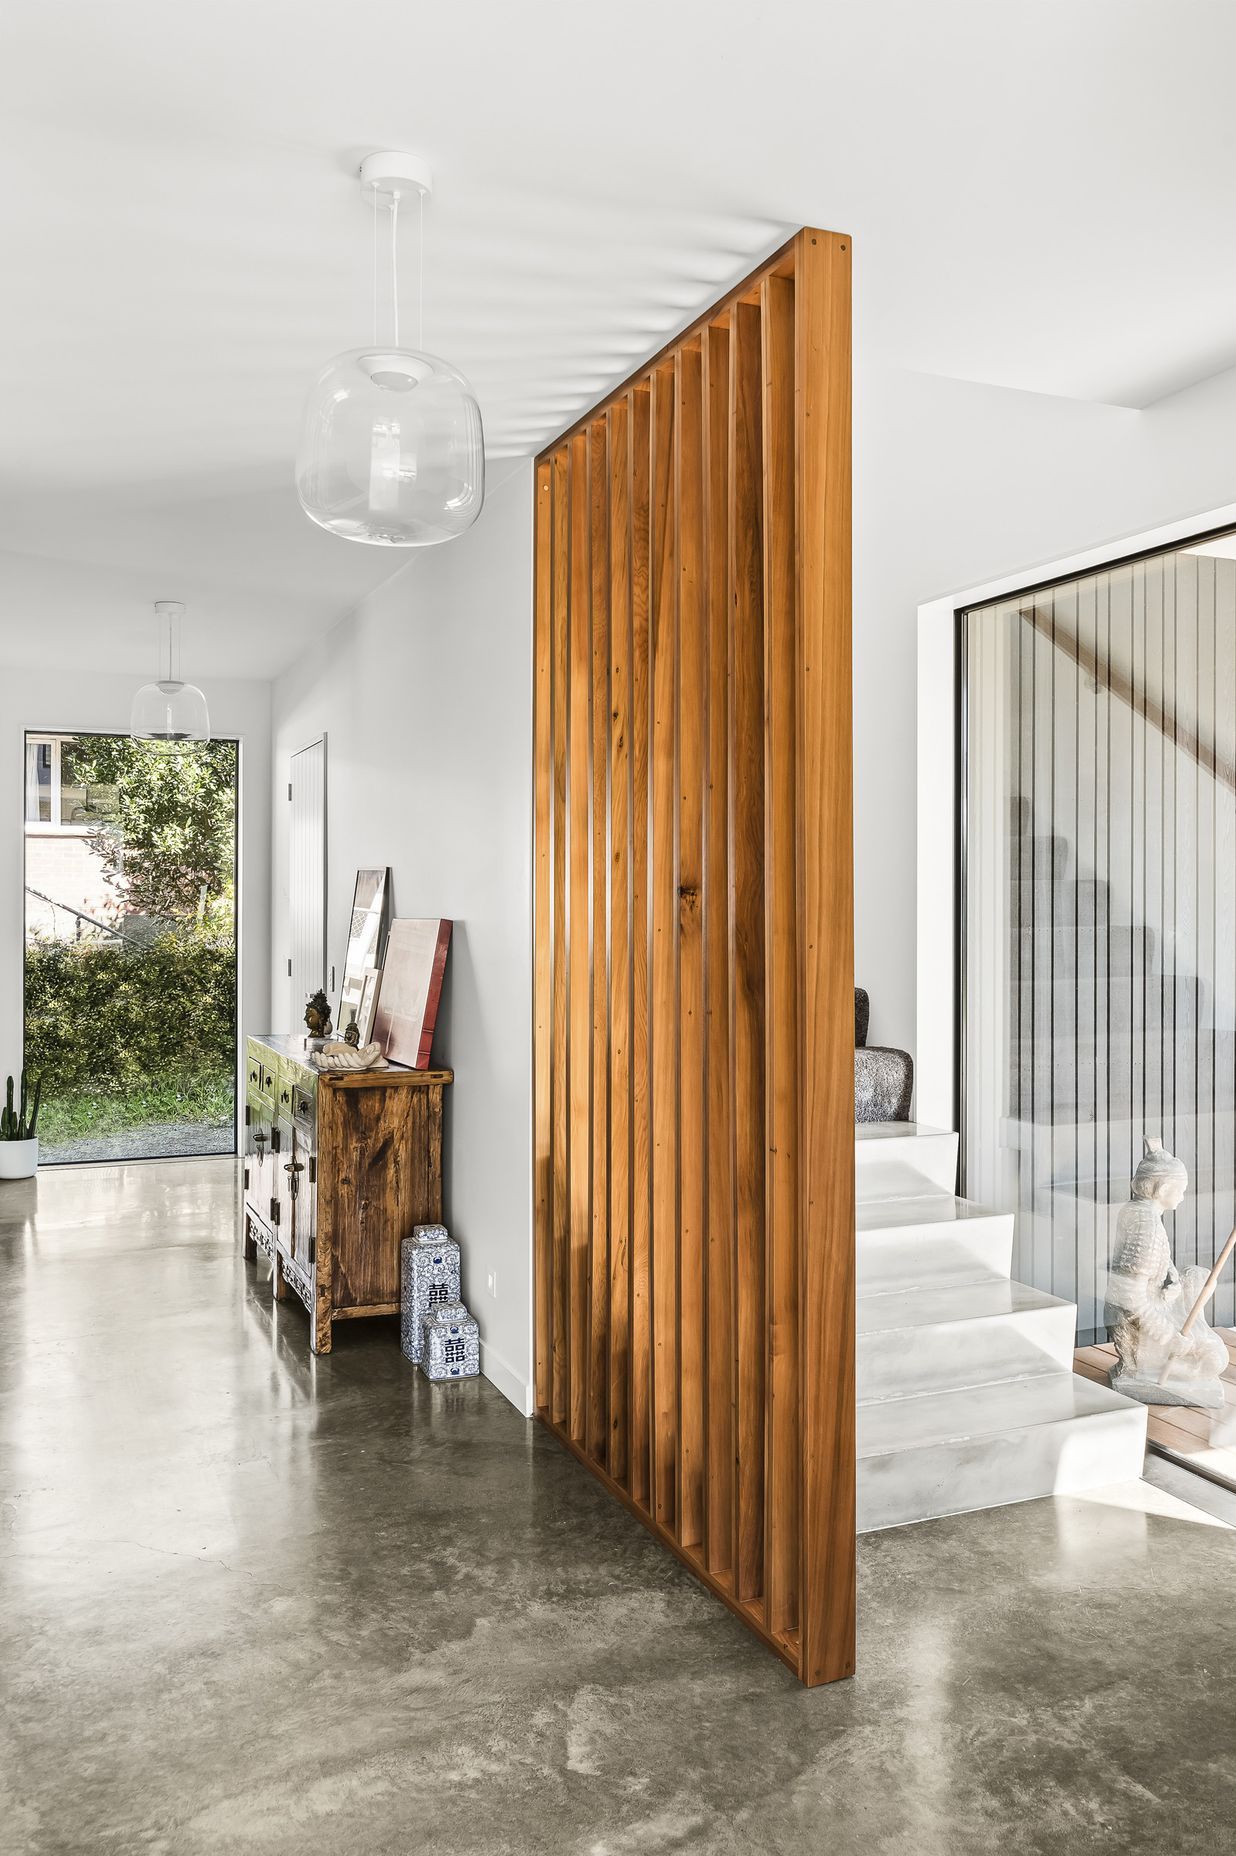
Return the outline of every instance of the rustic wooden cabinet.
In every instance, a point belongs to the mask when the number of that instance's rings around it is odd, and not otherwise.
[[[453,1080],[450,1070],[415,1071],[402,1066],[346,1075],[320,1075],[308,1065],[304,1037],[269,1035],[247,1039],[241,1242],[246,1260],[263,1251],[273,1263],[272,1284],[276,1301],[294,1292],[310,1315],[310,1345],[316,1353],[330,1352],[334,1320],[397,1313],[400,1305],[400,1245],[416,1224],[442,1219],[442,1117],[444,1088]]]

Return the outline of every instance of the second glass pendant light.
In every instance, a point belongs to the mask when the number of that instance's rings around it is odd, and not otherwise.
[[[154,608],[160,631],[159,680],[142,686],[136,693],[132,702],[130,732],[132,738],[172,743],[207,741],[211,738],[206,698],[199,688],[182,680],[180,670],[180,624],[185,608],[180,601],[157,601]]]

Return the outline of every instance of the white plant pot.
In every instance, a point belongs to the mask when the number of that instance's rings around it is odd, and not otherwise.
[[[0,1180],[30,1178],[37,1170],[39,1154],[39,1141],[37,1137],[24,1140],[0,1140]]]

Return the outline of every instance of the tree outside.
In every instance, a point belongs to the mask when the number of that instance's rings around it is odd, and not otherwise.
[[[49,1161],[232,1150],[234,1137],[235,1037],[235,876],[237,745],[226,741],[171,747],[111,735],[61,739],[41,820],[27,803],[27,931],[25,997],[25,1063],[45,1083],[40,1132]],[[90,909],[66,895],[66,848],[95,872]]]
[[[72,784],[92,796],[91,839],[117,895],[129,913],[145,917],[172,932],[233,935],[235,812],[237,744],[225,740],[179,747],[115,736],[95,736],[76,739],[64,759]]]

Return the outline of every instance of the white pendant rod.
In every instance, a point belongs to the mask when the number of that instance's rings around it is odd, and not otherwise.
[[[400,344],[399,316],[398,267],[398,252],[397,235],[398,231],[399,191],[393,193],[391,208],[391,272],[393,344],[397,350]]]
[[[371,263],[373,307],[373,344],[379,346],[379,268],[377,214],[379,205],[389,206],[391,216],[390,233],[391,303],[392,346],[400,346],[398,256],[398,222],[400,201],[409,190],[415,190],[418,204],[417,295],[417,349],[423,346],[424,199],[432,190],[432,176],[429,164],[419,157],[405,153],[377,152],[365,158],[360,167],[362,188],[370,199],[373,214]]]
[[[183,603],[176,601],[158,601],[155,605],[156,617],[165,630],[161,643],[160,660],[161,680],[171,683],[180,683],[180,620],[184,610]],[[162,675],[162,667],[165,662],[166,672]]]

